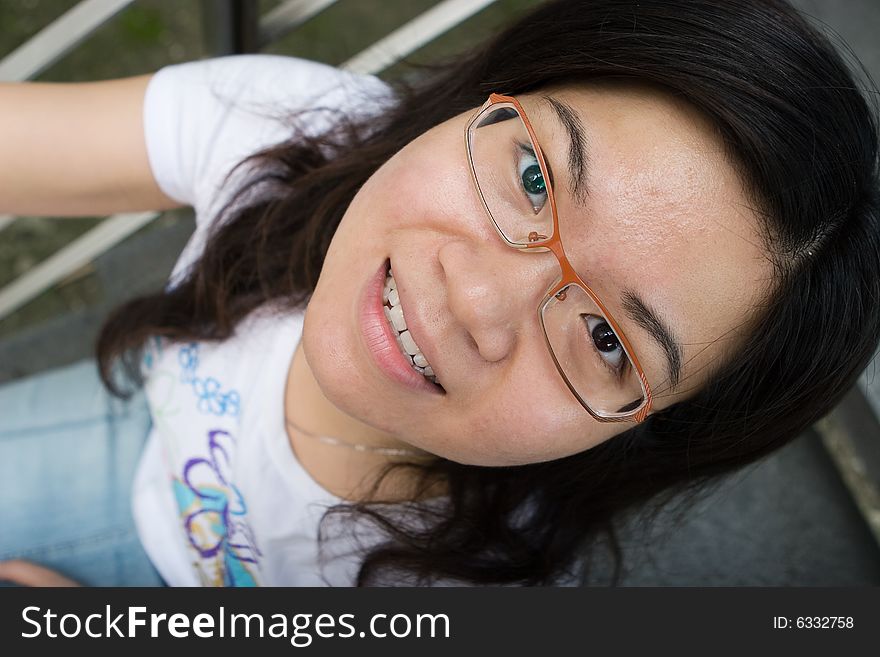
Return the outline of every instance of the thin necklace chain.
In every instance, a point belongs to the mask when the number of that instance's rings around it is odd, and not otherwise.
[[[346,441],[335,437],[320,435],[312,433],[300,427],[290,420],[285,418],[286,423],[293,428],[301,433],[322,443],[332,445],[344,447],[361,452],[372,452],[392,456],[422,456],[422,453],[402,448],[379,447]]]

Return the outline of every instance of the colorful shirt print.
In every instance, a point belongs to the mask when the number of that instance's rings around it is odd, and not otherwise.
[[[257,573],[261,554],[251,528],[248,523],[246,502],[230,476],[231,459],[235,451],[235,440],[230,432],[218,429],[208,431],[206,456],[191,458],[185,463],[181,477],[173,480],[174,493],[190,545],[198,555],[197,567],[204,585],[223,586],[258,586]]]
[[[258,580],[260,551],[247,518],[247,503],[233,480],[232,468],[235,456],[236,441],[231,429],[215,426],[206,429],[202,454],[181,455],[177,458],[172,483],[173,491],[187,540],[196,557],[195,566],[203,585],[224,586],[257,586]],[[177,347],[177,361],[180,368],[178,381],[191,390],[192,396],[188,400],[200,414],[221,417],[239,418],[240,413],[240,397],[236,390],[224,390],[222,385],[215,377],[199,375],[200,343],[191,342]]]

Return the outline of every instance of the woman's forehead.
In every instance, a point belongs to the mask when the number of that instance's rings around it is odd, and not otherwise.
[[[553,103],[532,95],[523,103],[554,174],[561,233],[569,259],[583,279],[601,297],[639,353],[650,350],[654,381],[666,379],[661,366],[665,360],[658,346],[627,317],[620,302],[622,290],[634,290],[661,313],[683,345],[686,377],[690,369],[723,353],[737,329],[750,314],[763,293],[772,270],[763,245],[757,219],[744,188],[713,126],[697,110],[654,88],[606,87],[584,90],[546,90],[541,94],[562,102],[577,116],[586,140],[586,195],[579,201],[571,192],[569,135]]]

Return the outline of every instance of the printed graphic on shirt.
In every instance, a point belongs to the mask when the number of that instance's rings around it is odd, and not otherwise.
[[[179,348],[178,357],[181,368],[181,382],[190,385],[197,399],[197,410],[203,413],[219,416],[228,415],[236,418],[240,412],[240,399],[238,391],[234,390],[223,392],[220,382],[213,377],[200,377],[195,373],[199,363],[199,343],[193,342]]]
[[[235,449],[235,438],[230,432],[220,429],[210,429],[207,436],[207,456],[190,458],[185,464],[180,477],[173,480],[174,493],[189,543],[197,556],[196,565],[203,585],[218,586],[259,586],[259,560],[262,555],[257,545],[254,534],[247,520],[247,506],[243,496],[231,479],[231,464]]]

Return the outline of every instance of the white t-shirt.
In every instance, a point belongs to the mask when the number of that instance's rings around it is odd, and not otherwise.
[[[270,586],[353,585],[360,561],[352,535],[342,533],[325,544],[324,559],[318,563],[317,524],[326,508],[343,501],[320,486],[300,465],[288,442],[284,424],[284,391],[288,370],[302,331],[302,312],[276,316],[268,306],[248,315],[230,339],[220,343],[172,343],[154,337],[144,353],[145,390],[154,423],[134,480],[132,508],[140,539],[156,568],[170,585]],[[235,184],[222,185],[224,176],[246,155],[290,137],[292,129],[281,120],[286,111],[318,106],[342,109],[351,114],[381,110],[383,102],[393,102],[389,87],[376,77],[354,74],[308,60],[270,55],[242,55],[171,65],[155,73],[146,90],[143,114],[148,157],[155,178],[165,195],[195,208],[197,228],[174,267],[169,288],[201,252],[208,227]],[[347,522],[344,529],[366,544],[383,536],[371,525],[358,528]],[[310,112],[306,128],[315,135],[339,114]]]

